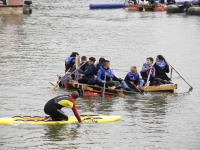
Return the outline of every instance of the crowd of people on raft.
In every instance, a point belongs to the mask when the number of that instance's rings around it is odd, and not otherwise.
[[[137,4],[141,5],[145,4],[146,5],[156,5],[160,3],[160,4],[164,4],[165,2],[165,0],[144,0],[146,1],[142,0],[129,0],[128,3],[131,4],[137,5]],[[174,0],[167,0],[168,5],[172,4],[176,4],[176,1]]]
[[[171,83],[171,79],[168,77],[166,73],[169,73],[169,66],[162,55],[158,55],[156,58],[156,62],[153,64],[154,61],[152,57],[148,57],[146,60],[146,63],[144,63],[140,72],[142,78],[141,80],[136,66],[132,66],[127,74],[124,79],[118,78],[116,74],[111,70],[110,65],[110,61],[105,59],[106,58],[101,57],[97,63],[95,58],[91,56],[88,61],[86,56],[82,56],[81,58],[81,62],[80,67],[76,68],[76,56],[79,55],[77,52],[72,52],[72,53],[65,61],[65,73],[72,74],[70,73],[77,69],[80,74],[81,74],[81,78],[77,81],[82,84],[104,86],[105,83],[106,88],[119,89],[123,88],[129,91],[135,88],[134,84],[142,91],[142,87],[146,84],[149,73],[150,75],[150,79],[149,77],[150,85],[167,84]],[[71,75],[74,80],[75,75]]]
[[[170,78],[165,74],[169,72],[169,66],[162,55],[158,55],[156,58],[156,61],[153,66],[153,58],[149,56],[146,60],[146,63],[144,63],[140,72],[142,78],[141,80],[136,66],[132,66],[127,74],[123,80],[117,77],[110,68],[110,62],[104,58],[101,57],[97,63],[94,57],[90,57],[88,62],[86,55],[81,57],[81,62],[80,67],[76,68],[76,56],[79,55],[77,52],[73,52],[65,61],[65,73],[71,74],[74,70],[78,70],[78,72],[83,76],[78,81],[79,83],[93,85],[104,86],[104,83],[107,88],[112,87],[119,89],[124,88],[129,91],[129,90],[137,88],[133,85],[135,84],[141,91],[143,85],[147,83],[147,79],[149,76],[150,85],[159,84],[165,84],[170,83]],[[70,95],[64,95],[58,96],[50,100],[45,104],[44,109],[45,114],[50,116],[45,116],[39,121],[53,121],[68,120],[68,116],[61,110],[64,107],[70,107],[76,117],[78,122],[82,122],[81,118],[77,111],[75,104],[75,100],[79,97],[79,92],[75,91]],[[71,75],[73,79],[76,76]]]

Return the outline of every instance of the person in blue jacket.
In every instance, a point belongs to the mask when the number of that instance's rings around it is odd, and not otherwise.
[[[66,58],[66,60],[65,60],[65,73],[69,70],[70,73],[73,67],[73,66],[75,64],[76,60],[75,60],[76,55],[80,55],[77,52],[72,52],[72,54],[70,55],[70,57]],[[69,70],[70,69],[70,70]]]
[[[97,84],[100,86],[104,86],[104,82],[106,87],[111,86],[109,87],[115,86],[115,84],[112,80],[114,77],[114,75],[111,69],[110,68],[110,62],[107,60],[105,60],[103,66],[100,66],[100,69],[98,70],[97,77]],[[106,75],[106,79],[105,81],[105,77]]]
[[[122,80],[122,84],[126,90],[130,91],[131,89],[135,89],[135,86],[131,84],[133,84],[134,83],[141,91],[142,89],[142,87],[144,83],[144,80],[140,80],[139,75],[137,71],[137,70],[136,66],[132,66],[130,72],[128,73],[127,74],[124,80],[123,82]]]
[[[96,59],[94,57],[90,57],[89,60],[89,66],[87,66],[87,69],[85,71],[80,68],[77,68],[78,72],[84,75],[83,78],[78,80],[79,83],[93,85],[95,84],[94,81],[95,65],[94,64]]]

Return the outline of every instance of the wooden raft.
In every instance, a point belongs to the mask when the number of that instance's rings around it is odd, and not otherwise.
[[[145,87],[144,85],[142,89],[146,92],[150,92],[165,91],[172,91],[176,89],[177,89],[177,84],[174,83],[170,84],[165,84],[153,86],[151,86]],[[97,86],[93,86],[85,84],[81,84],[76,81],[72,80],[70,80],[66,83],[68,84],[72,86],[72,87],[77,89],[86,90],[90,91],[97,92],[101,93],[103,89],[103,87]],[[105,89],[106,93],[114,94],[118,94],[116,93],[121,91],[120,90],[116,90],[108,88]],[[60,80],[61,75],[57,75]],[[131,90],[135,92],[137,91],[133,90]]]

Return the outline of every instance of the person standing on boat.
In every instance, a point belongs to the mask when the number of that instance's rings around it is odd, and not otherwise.
[[[72,52],[72,54],[70,55],[70,57],[66,58],[66,60],[65,60],[65,74],[68,71],[68,72],[71,72],[72,69],[74,64],[75,64],[76,60],[75,60],[76,55],[79,55],[77,52]],[[70,69],[70,70],[69,69]],[[69,71],[68,70],[69,70]]]
[[[105,84],[105,86],[108,87],[108,86],[111,87],[115,86],[115,83],[112,81],[111,81],[114,77],[114,75],[111,69],[110,68],[110,61],[106,60],[105,59],[103,66],[100,66],[100,69],[98,70],[97,79],[97,84],[100,86],[104,86],[104,82]],[[105,77],[106,75],[106,79],[105,81]]]
[[[82,121],[76,109],[76,107],[74,101],[79,97],[79,93],[77,91],[73,91],[71,95],[64,95],[56,97],[52,99],[47,102],[44,108],[44,112],[48,115],[50,115],[49,117],[45,116],[41,121],[53,121],[68,120],[68,116],[64,114],[61,110],[64,107],[71,107],[72,110],[74,114],[79,122],[83,122]]]
[[[123,82],[122,80],[122,84],[127,91],[130,91],[131,89],[135,89],[135,85],[134,87],[133,82],[141,91],[144,83],[144,80],[140,80],[139,77],[139,72],[138,74],[136,66],[132,66],[129,73],[128,72],[125,78]]]
[[[154,66],[156,70],[156,77],[161,79],[163,80],[170,81],[170,79],[167,75],[166,73],[169,73],[169,66],[167,62],[166,62],[164,57],[162,55],[158,55],[156,58],[156,62],[155,62]]]
[[[94,81],[95,65],[94,64],[96,59],[94,57],[90,57],[89,60],[89,66],[88,66],[86,71],[84,71],[80,68],[77,68],[78,72],[84,75],[83,78],[78,80],[79,83],[93,85],[95,84]]]

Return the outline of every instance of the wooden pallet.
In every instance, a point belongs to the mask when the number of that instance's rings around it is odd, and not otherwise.
[[[176,89],[177,89],[177,84],[173,83],[171,84],[166,84],[151,86],[145,87],[145,86],[141,89],[144,90],[146,92],[150,92],[165,91],[172,91]],[[81,84],[76,81],[72,80],[69,80],[67,83],[71,85],[74,88],[85,90],[93,91],[96,92],[100,92],[101,94],[103,87],[98,86],[94,86],[85,84]],[[120,90],[116,90],[108,88],[107,89],[106,87],[105,92],[109,93],[118,94],[116,93],[121,91]],[[137,92],[138,91],[132,90],[133,92]],[[61,75],[58,75],[58,79],[60,76]]]

